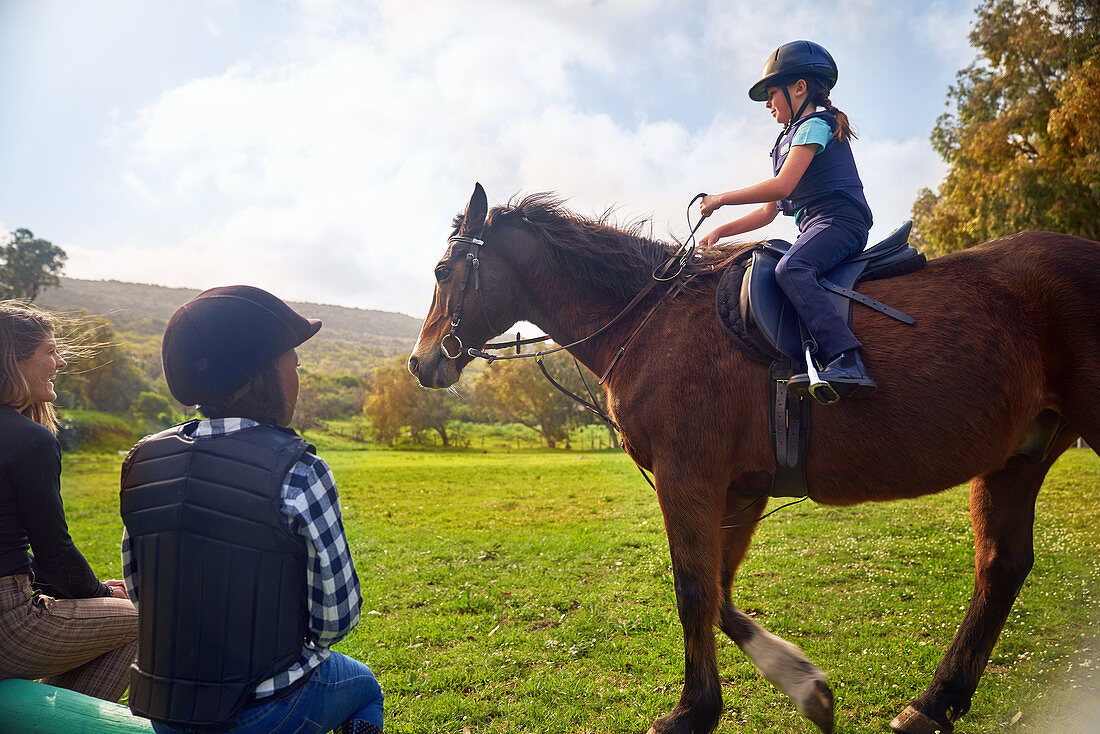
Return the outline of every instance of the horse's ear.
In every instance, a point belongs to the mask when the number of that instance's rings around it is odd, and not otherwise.
[[[475,183],[475,188],[464,214],[460,233],[464,235],[477,238],[481,236],[488,210],[486,193],[480,183]]]

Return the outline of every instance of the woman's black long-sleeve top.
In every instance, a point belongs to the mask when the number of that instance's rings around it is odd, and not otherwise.
[[[60,492],[61,459],[58,441],[47,429],[6,405],[0,405],[0,576],[36,572],[38,582],[47,582],[58,595],[73,598],[86,598],[110,595],[110,589],[100,582],[74,543],[69,533]]]

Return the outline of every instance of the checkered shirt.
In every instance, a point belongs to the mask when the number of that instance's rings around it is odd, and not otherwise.
[[[289,668],[260,683],[255,690],[255,699],[265,698],[301,679],[329,657],[329,649],[356,626],[360,618],[361,592],[342,524],[339,497],[329,468],[325,462],[312,453],[305,453],[287,472],[282,487],[282,510],[291,531],[305,539],[308,556],[306,573],[309,622],[307,637],[300,656]],[[191,435],[196,439],[221,436],[258,425],[256,421],[245,418],[226,418],[199,421]],[[131,601],[137,604],[140,581],[130,539],[124,530],[122,545],[122,564],[126,585]]]

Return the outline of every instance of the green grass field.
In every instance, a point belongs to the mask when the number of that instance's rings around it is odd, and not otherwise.
[[[655,495],[621,452],[423,452],[323,450],[340,486],[345,520],[365,598],[361,625],[336,649],[368,662],[386,690],[387,731],[411,734],[473,732],[640,733],[677,702],[683,679],[683,656],[666,541]],[[888,721],[926,687],[968,604],[972,583],[972,542],[965,487],[918,500],[830,509],[804,502],[764,521],[735,588],[735,602],[769,630],[801,646],[828,675],[836,697],[838,733],[886,733]],[[1100,703],[1100,554],[1100,460],[1092,451],[1073,449],[1058,461],[1039,497],[1035,563],[967,715],[955,728],[958,733],[1100,731],[1085,722]],[[68,456],[64,478],[66,508],[75,540],[102,577],[119,576],[118,454]],[[734,644],[719,634],[719,661],[725,705],[719,732],[814,732],[782,694],[761,678]]]

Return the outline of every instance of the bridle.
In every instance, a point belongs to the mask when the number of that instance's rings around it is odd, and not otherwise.
[[[658,285],[669,282],[669,287],[654,306],[648,311],[617,351],[598,383],[604,384],[630,344],[667,297],[674,297],[692,277],[680,278],[694,250],[696,232],[706,218],[704,214],[691,229],[689,236],[664,264],[655,267],[650,280],[618,314],[595,331],[568,344],[532,353],[522,353],[521,346],[552,340],[549,335],[521,339],[518,333],[514,341],[489,343],[481,349],[470,347],[464,350],[471,357],[484,359],[490,364],[495,360],[534,359],[549,382],[566,395],[594,413],[610,426],[617,429],[613,419],[598,406],[578,364],[577,368],[591,400],[586,400],[567,389],[551,376],[543,364],[543,358],[548,355],[573,348],[602,334],[628,314]],[[456,332],[462,318],[464,302],[471,278],[481,301],[481,311],[491,334],[500,333],[489,321],[480,282],[480,250],[485,243],[481,238],[484,222],[475,235],[453,234],[447,242],[467,244],[466,265],[456,305],[451,315],[450,331],[441,339],[440,348],[444,357],[453,361],[462,355],[464,346]],[[692,205],[706,195],[701,192],[692,199],[687,208],[689,226]],[[508,355],[490,353],[515,347],[516,353]],[[447,339],[453,339],[454,352],[447,347]]]
[[[466,264],[457,302],[451,315],[450,330],[442,339],[440,343],[440,348],[445,358],[452,360],[456,359],[462,354],[463,344],[456,332],[461,322],[466,291],[472,274],[475,289],[481,298],[482,314],[491,333],[497,333],[489,322],[485,308],[484,295],[481,290],[479,271],[480,262],[479,258],[480,250],[484,243],[479,237],[455,234],[448,239],[448,243],[461,243],[467,245]],[[447,341],[449,337],[458,344],[453,354],[447,347]]]
[[[592,339],[605,331],[627,314],[658,284],[675,281],[682,273],[694,250],[694,236],[705,219],[705,215],[700,218],[678,250],[662,265],[656,267],[649,282],[617,315],[594,332],[569,344],[531,354],[518,353],[520,346],[544,342],[553,338],[548,335],[523,339],[517,338],[513,341],[486,344],[483,351],[472,347],[465,350],[468,356],[484,358],[490,363],[498,359],[537,358],[573,347]],[[449,332],[441,339],[440,348],[444,357],[453,361],[462,355],[464,345],[456,332],[462,317],[466,293],[472,275],[475,289],[481,301],[481,311],[490,333],[501,333],[492,326],[488,318],[483,292],[480,287],[480,251],[485,243],[480,237],[484,223],[475,236],[456,234],[448,238],[448,244],[459,243],[467,245],[465,261],[466,266],[456,305],[451,315]],[[493,355],[484,350],[499,350],[516,347],[517,355]],[[700,192],[688,204],[689,226],[691,206],[706,195]],[[447,346],[447,339],[453,339],[457,344],[454,353]],[[625,344],[612,363],[612,368],[625,349]],[[610,368],[600,380],[601,385],[607,378]]]

